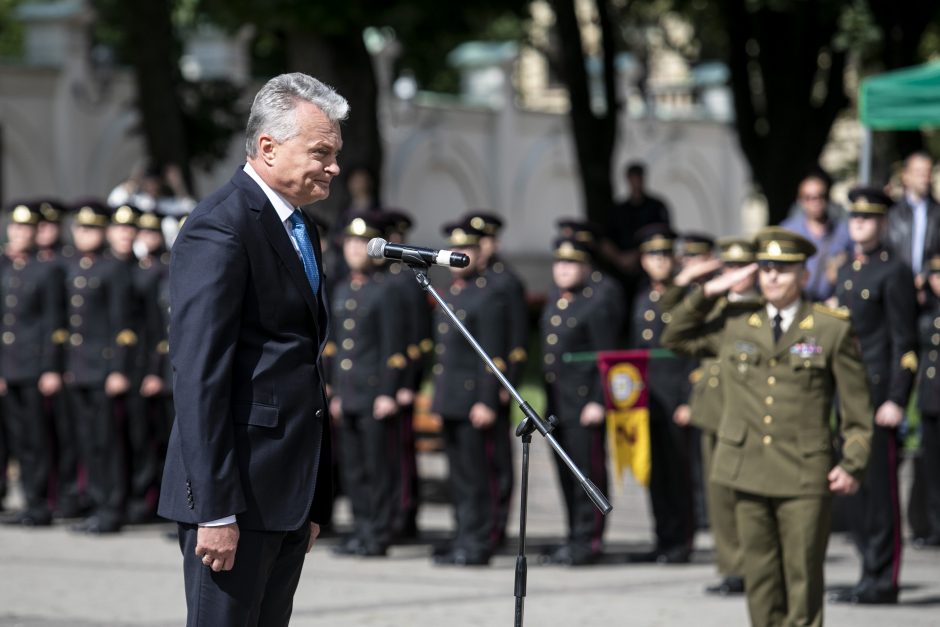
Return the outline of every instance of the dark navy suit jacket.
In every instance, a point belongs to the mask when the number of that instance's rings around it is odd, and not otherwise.
[[[328,307],[321,293],[314,294],[286,230],[262,189],[240,168],[230,182],[200,203],[186,221],[174,245],[170,270],[170,356],[174,371],[175,421],[170,438],[159,506],[160,516],[186,523],[207,522],[235,514],[241,528],[272,531],[291,531],[310,521],[324,523],[331,498],[330,426],[319,360],[328,332]],[[320,268],[322,268],[316,227],[306,222]]]

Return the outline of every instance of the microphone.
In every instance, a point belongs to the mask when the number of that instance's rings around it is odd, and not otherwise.
[[[405,262],[418,261],[427,265],[436,265],[459,268],[467,267],[471,261],[466,254],[445,250],[436,250],[425,248],[408,246],[389,243],[383,238],[372,238],[368,244],[368,254],[371,258],[380,259],[384,258],[389,259],[401,260]]]

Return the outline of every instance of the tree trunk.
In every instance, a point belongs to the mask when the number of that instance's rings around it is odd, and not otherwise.
[[[591,108],[590,89],[580,29],[575,11],[575,0],[552,0],[558,32],[560,74],[568,90],[570,102],[569,114],[581,177],[582,190],[588,219],[601,224],[607,223],[607,216],[613,204],[611,176],[611,161],[616,138],[618,107],[614,82],[613,56],[614,52],[613,31],[605,0],[596,0],[602,36],[604,76],[603,80],[606,111],[595,115]]]
[[[289,71],[302,71],[330,85],[350,103],[349,118],[342,124],[343,146],[340,158],[341,174],[332,184],[329,198],[317,204],[317,211],[333,221],[349,203],[345,176],[352,167],[366,167],[374,176],[376,199],[381,202],[382,145],[378,126],[377,103],[377,87],[370,56],[361,36],[319,37],[304,31],[288,32],[287,43]]]
[[[839,12],[836,4],[815,0],[791,4],[788,11],[776,11],[766,7],[750,10],[748,0],[729,0],[721,4],[721,17],[729,39],[729,63],[736,114],[735,122],[741,147],[751,167],[753,177],[767,199],[770,223],[778,223],[786,217],[794,199],[799,181],[817,162],[836,117],[848,102],[844,92],[845,53],[831,50],[831,41],[837,29]],[[828,72],[820,73],[819,58],[829,58]]]
[[[148,2],[116,4],[126,31],[126,51],[135,71],[137,91],[137,107],[141,117],[141,130],[144,137],[151,165],[162,168],[170,164],[178,165],[190,190],[192,186],[189,152],[178,88],[182,81],[176,62],[181,54],[172,23],[172,0],[153,0]]]

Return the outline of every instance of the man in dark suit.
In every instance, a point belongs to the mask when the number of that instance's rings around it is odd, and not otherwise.
[[[170,355],[174,371],[175,423],[170,437],[159,508],[160,515],[179,522],[189,625],[287,625],[305,554],[311,548],[331,499],[330,432],[320,359],[329,323],[320,270],[319,238],[313,225],[298,208],[328,197],[331,180],[340,173],[336,158],[342,146],[339,122],[347,116],[348,103],[331,88],[306,75],[295,73],[272,78],[255,96],[246,131],[247,163],[227,184],[201,202],[186,221],[172,249]]]
[[[904,188],[904,195],[895,205],[888,214],[887,239],[888,248],[913,271],[918,290],[923,287],[923,266],[926,256],[930,251],[940,249],[940,206],[933,198],[931,192],[931,176],[934,162],[926,152],[915,152],[907,157],[901,177]]]

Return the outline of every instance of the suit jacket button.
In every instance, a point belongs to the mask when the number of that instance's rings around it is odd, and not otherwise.
[[[318,409],[315,413],[315,417],[320,418],[322,418],[323,414],[323,410],[322,409]]]

